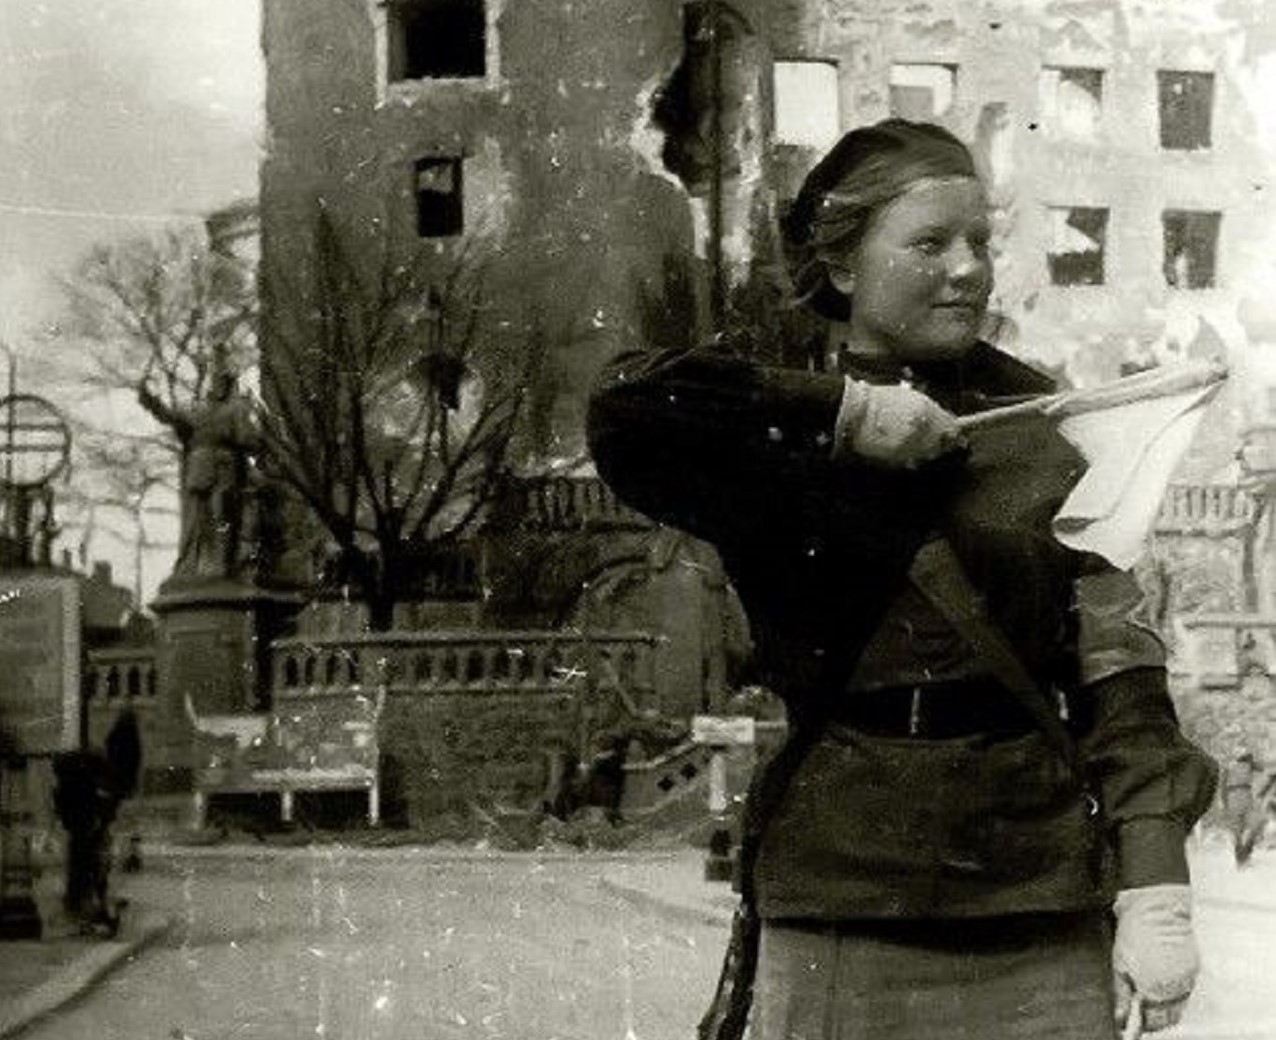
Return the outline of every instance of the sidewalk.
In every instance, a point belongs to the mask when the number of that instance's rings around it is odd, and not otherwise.
[[[0,1038],[10,1037],[79,996],[117,966],[132,958],[146,946],[161,937],[172,923],[167,916],[134,907],[124,909],[120,934],[112,940],[82,936],[73,932],[62,923],[57,913],[46,911],[43,900],[39,900],[45,922],[44,937],[38,940],[0,941]]]

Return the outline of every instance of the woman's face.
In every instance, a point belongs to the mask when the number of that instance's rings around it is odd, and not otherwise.
[[[983,322],[992,285],[992,268],[988,250],[990,231],[987,199],[981,183],[971,177],[920,180],[872,215],[861,240],[847,255],[827,258],[832,285],[853,299],[849,345],[869,353],[887,353],[907,362],[958,357],[975,343]]]

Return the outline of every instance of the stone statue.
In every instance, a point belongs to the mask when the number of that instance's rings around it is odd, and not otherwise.
[[[245,501],[252,469],[251,456],[261,446],[249,399],[238,391],[235,375],[220,365],[215,365],[209,397],[188,409],[175,408],[156,397],[144,379],[137,385],[138,401],[157,419],[174,430],[183,448],[183,458],[180,547],[174,575],[178,577],[234,578],[239,569],[245,524]]]

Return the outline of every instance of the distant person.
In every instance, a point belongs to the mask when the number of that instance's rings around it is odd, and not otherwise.
[[[554,747],[546,750],[547,775],[545,789],[542,800],[543,813],[565,822],[579,805],[580,765],[579,755],[567,748]]]
[[[607,820],[614,825],[622,821],[621,807],[624,793],[625,774],[624,769],[630,742],[626,734],[618,734],[610,737],[605,746],[593,756],[584,779],[583,804],[601,808]]]
[[[59,819],[67,833],[66,882],[63,904],[69,919],[77,925],[82,933],[108,937],[115,936],[119,926],[118,910],[109,897],[110,846],[110,827],[115,818],[119,800],[106,757],[97,751],[82,750],[59,753],[54,759],[55,786],[54,803]]]
[[[123,801],[132,797],[137,793],[140,781],[142,761],[141,731],[136,713],[132,707],[126,707],[119,712],[105,739],[105,753],[111,780],[119,800]],[[134,832],[128,836],[126,843],[127,850],[121,864],[121,869],[128,874],[141,871],[141,837]]]
[[[1276,797],[1276,771],[1263,769],[1253,752],[1247,749],[1238,754],[1227,766],[1222,795],[1225,820],[1231,834],[1234,859],[1238,867],[1246,866],[1266,832]]]
[[[110,770],[112,783],[118,799],[122,801],[136,794],[140,778],[142,759],[141,731],[136,713],[132,707],[124,707],[117,715],[104,741],[106,762]]]

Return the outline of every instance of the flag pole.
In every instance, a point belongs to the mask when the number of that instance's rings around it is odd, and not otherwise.
[[[1139,373],[1102,386],[1051,394],[1006,406],[959,417],[956,424],[963,430],[983,428],[1031,414],[1038,414],[1061,418],[1208,387],[1225,380],[1228,375],[1227,366],[1220,362],[1189,362]]]

